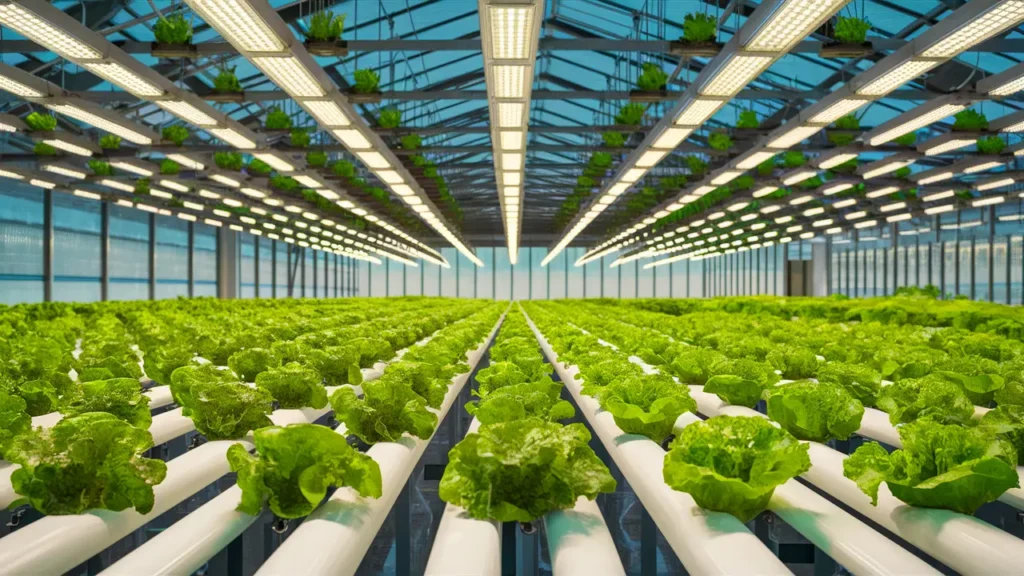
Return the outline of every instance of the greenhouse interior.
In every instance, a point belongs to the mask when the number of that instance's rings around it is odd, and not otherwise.
[[[665,576],[1024,575],[1024,157],[1024,0],[0,0],[0,575],[29,576]]]

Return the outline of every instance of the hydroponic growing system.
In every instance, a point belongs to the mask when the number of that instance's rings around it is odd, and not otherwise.
[[[484,575],[1024,575],[1024,189],[1018,181],[1024,122],[1024,0],[923,0],[899,5],[881,0],[412,0],[403,3],[323,0],[149,0],[145,2],[0,0],[0,357],[0,575]]]

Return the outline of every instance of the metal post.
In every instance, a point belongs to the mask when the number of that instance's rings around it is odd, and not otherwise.
[[[585,264],[582,268],[583,268],[583,298],[585,299],[587,296],[587,268]]]
[[[312,263],[311,267],[312,269],[312,295],[314,299],[318,297],[318,251],[311,249]]]
[[[1005,280],[1006,292],[1005,303],[1009,306],[1011,303],[1011,292],[1012,278],[1011,273],[1012,265],[1012,236],[1007,234],[1006,241],[1006,255]]]
[[[155,300],[155,293],[156,281],[155,277],[156,261],[156,241],[155,237],[156,227],[156,214],[149,213],[149,231],[148,254],[148,271],[149,275],[148,284],[148,296],[150,300]]]
[[[957,214],[957,226],[955,235],[954,279],[955,285],[954,290],[954,295],[960,295],[960,241],[959,237],[960,233],[961,213],[958,209]]]
[[[970,272],[969,276],[970,282],[970,288],[969,292],[971,301],[976,299],[976,237],[972,234],[970,241],[970,255],[969,259],[970,267]]]
[[[988,251],[988,302],[994,302],[994,247],[995,225],[996,218],[995,215],[995,206],[989,206],[989,235],[988,242],[989,246]]]
[[[306,266],[306,249],[301,247],[301,250],[295,255],[300,258],[300,266],[301,276],[300,280],[301,290],[301,297],[306,298],[305,270]]]
[[[460,286],[460,261],[459,254],[456,254],[455,258],[456,286],[456,298],[460,297],[459,296]]]
[[[893,252],[892,272],[893,284],[893,294],[899,286],[898,279],[899,253],[898,228],[898,223],[892,223],[890,233]]]
[[[528,261],[528,300],[533,300],[532,289],[532,249],[527,247]]]
[[[674,291],[674,262],[670,262],[669,266],[669,285],[670,289],[669,298],[675,298]]]
[[[271,297],[275,299],[277,298],[277,240],[271,240],[271,262],[272,266],[271,275]]]
[[[188,222],[187,228],[188,232],[187,243],[187,248],[188,252],[187,259],[187,293],[189,298],[194,297],[194,241],[195,235],[193,222]],[[103,206],[107,206],[105,202]]]
[[[54,279],[53,262],[53,249],[54,235],[52,190],[44,189],[43,214],[43,248],[42,252],[43,264],[43,300],[47,302],[52,301],[53,297],[53,283]]]
[[[260,253],[259,249],[260,245],[260,236],[253,236],[254,258],[254,298],[260,298],[260,279],[259,275],[260,269]]]
[[[101,203],[100,273],[101,300],[105,301],[109,299],[109,261],[110,239],[110,204],[106,202]],[[190,248],[190,275],[192,270],[191,261],[192,252]]]
[[[286,261],[287,283],[287,297],[293,297],[294,287],[294,275],[292,271],[292,250],[289,244],[286,248]]]

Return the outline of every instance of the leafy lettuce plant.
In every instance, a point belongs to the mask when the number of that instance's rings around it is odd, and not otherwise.
[[[254,439],[257,455],[251,455],[241,443],[229,447],[227,455],[231,470],[238,473],[238,484],[243,493],[237,510],[253,516],[259,515],[267,502],[274,515],[283,518],[298,518],[310,514],[326,495],[328,487],[351,487],[364,497],[379,498],[382,494],[382,480],[379,465],[370,457],[360,453],[349,445],[343,435],[323,426],[312,424],[293,424],[286,427],[271,426],[254,431]]]
[[[723,354],[711,348],[692,346],[681,346],[669,365],[668,370],[685,384],[704,385],[711,376],[711,367],[727,359]]]
[[[149,406],[150,398],[142,394],[138,380],[129,378],[116,378],[114,379],[83,383],[77,391],[62,398],[60,411],[66,417],[72,417],[92,412],[105,412],[127,422],[133,426],[144,430],[149,428],[152,418]]]
[[[881,387],[881,374],[869,367],[857,364],[841,362],[829,362],[819,368],[817,375],[818,382],[839,384],[845,388],[858,400],[866,406],[874,406],[877,395]]]
[[[273,425],[268,416],[271,412],[273,399],[265,390],[251,387],[246,384],[202,381],[191,382],[183,409],[183,415],[192,419],[198,432],[206,436],[208,440],[227,440],[241,438],[253,430]]]
[[[192,401],[191,394],[191,386],[197,382],[218,383],[239,383],[238,377],[229,369],[225,370],[210,364],[190,364],[176,369],[171,373],[170,391],[176,404],[183,405]]]
[[[476,402],[467,403],[465,407],[467,411],[483,424],[491,424],[529,418],[537,418],[552,422],[572,417],[576,414],[572,404],[560,398],[562,384],[549,380],[527,382],[497,388]]]
[[[773,388],[767,402],[767,411],[769,418],[799,439],[820,442],[825,442],[832,439],[846,439],[860,428],[864,410],[862,403],[854,398],[844,387],[833,383],[817,383],[806,380],[777,386]]]
[[[250,348],[236,352],[229,357],[227,364],[243,381],[250,382],[254,382],[256,377],[263,372],[280,366],[280,360],[269,349],[259,348]]]
[[[479,385],[478,392],[480,396],[485,397],[492,392],[503,387],[513,385],[520,384],[528,381],[527,375],[520,369],[518,365],[512,362],[499,362],[492,362],[488,367],[477,372],[476,379]]]
[[[605,465],[588,445],[591,435],[582,424],[561,425],[536,418],[518,420],[481,426],[477,433],[470,434],[449,451],[449,462],[439,486],[439,495],[443,501],[463,507],[470,517],[505,522],[530,522],[552,511],[572,508],[580,495],[592,500],[600,493],[614,491],[616,484]]]
[[[1024,461],[1024,406],[1012,405],[1001,405],[986,413],[980,421],[979,427],[1001,436],[1012,443],[1017,452],[1019,462]]]
[[[663,472],[665,482],[675,490],[689,493],[702,508],[731,514],[743,522],[748,522],[765,509],[776,487],[811,468],[807,448],[788,432],[772,425],[768,420],[757,417],[716,416],[705,421],[692,424],[683,429],[673,442],[665,458]]]
[[[174,345],[161,346],[146,353],[143,358],[146,375],[152,380],[162,385],[169,385],[171,381],[171,374],[177,369],[190,363],[195,355],[192,349],[186,344]]]
[[[879,485],[884,481],[895,498],[913,506],[948,509],[971,515],[982,505],[995,500],[1008,489],[1020,485],[1016,470],[1017,454],[1011,443],[982,428],[969,428],[957,425],[942,425],[926,419],[904,425],[898,428],[903,448],[890,454],[878,443],[872,442],[863,445],[844,461],[844,475],[857,483],[858,487],[870,497],[873,505],[877,505]]]
[[[764,391],[777,382],[779,378],[769,365],[749,359],[725,360],[714,365],[711,369],[712,375],[704,386],[704,392],[716,394],[724,401],[732,405],[751,407],[755,406],[762,397]]]
[[[673,426],[676,420],[683,412],[696,412],[696,403],[690,396],[688,387],[678,383],[669,376],[647,374],[616,379],[606,386],[596,389],[594,393],[603,409],[612,414],[617,426],[627,433],[643,435],[657,442],[661,442],[672,433]]]
[[[1006,384],[1000,373],[999,363],[977,356],[968,355],[952,358],[935,366],[935,373],[959,385],[974,404],[982,406],[988,405],[994,399],[994,393]]]
[[[400,361],[390,364],[386,369],[381,379],[393,379],[410,387],[413,391],[424,399],[429,407],[440,408],[448,391],[449,379],[439,377],[439,369],[435,364],[424,362]]]
[[[0,458],[5,458],[4,453],[7,446],[18,436],[30,431],[32,427],[31,417],[27,412],[27,405],[24,399],[19,396],[0,390]]]
[[[307,352],[304,359],[306,363],[317,371],[324,379],[325,384],[329,386],[339,386],[346,383],[357,384],[362,383],[362,374],[359,367],[360,354],[358,350],[349,346],[331,346],[321,349],[312,349]]]
[[[396,379],[386,378],[363,383],[363,397],[359,399],[351,387],[344,387],[334,392],[330,398],[331,405],[335,412],[335,417],[346,426],[347,430],[369,444],[398,441],[406,432],[421,439],[429,439],[437,424],[437,416],[428,410],[425,400],[404,383]]]
[[[942,424],[969,424],[974,413],[974,405],[958,385],[935,375],[917,379],[903,379],[882,388],[877,397],[876,406],[889,414],[889,420],[894,425],[912,422],[917,420],[930,419]]]
[[[38,428],[16,438],[5,451],[5,458],[21,466],[12,474],[11,479],[15,492],[21,496],[12,506],[28,503],[41,512],[50,515],[80,514],[91,509],[123,510],[131,508],[142,514],[151,512],[154,502],[153,486],[163,481],[166,474],[166,465],[163,461],[142,457],[143,453],[154,445],[149,431],[136,428],[111,414],[94,412],[62,420],[50,429]]]
[[[256,387],[264,390],[285,409],[295,409],[307,407],[318,409],[325,407],[328,400],[326,391],[322,383],[322,379],[316,371],[301,364],[293,362],[283,366],[272,368],[257,375],[255,381]]]
[[[768,353],[766,361],[773,369],[781,371],[783,378],[797,380],[815,377],[819,367],[819,362],[815,354],[809,349],[797,346],[781,346]]]
[[[588,365],[584,363],[577,362],[582,368],[582,378],[588,388],[592,386],[606,386],[617,378],[637,376],[644,373],[641,368],[622,357],[610,357],[602,355],[600,361]],[[611,349],[603,348],[601,352],[610,356]]]

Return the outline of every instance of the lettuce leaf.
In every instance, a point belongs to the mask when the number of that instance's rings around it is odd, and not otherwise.
[[[672,360],[668,368],[671,373],[679,378],[683,384],[705,385],[712,374],[712,367],[726,360],[723,354],[713,349],[700,347],[679,347],[679,352]]]
[[[673,426],[677,418],[684,412],[696,412],[696,402],[690,397],[688,388],[665,375],[641,375],[617,379],[607,386],[597,389],[596,394],[602,408],[612,414],[616,423],[625,433],[643,435],[659,443],[672,433]]]
[[[426,401],[428,406],[434,408],[439,408],[447,395],[450,378],[439,377],[440,370],[437,365],[425,362],[399,361],[391,364],[384,371],[381,379],[394,379],[409,387]]]
[[[863,445],[844,461],[844,475],[854,481],[877,504],[878,487],[884,480],[894,497],[912,506],[947,509],[972,515],[981,505],[995,500],[1008,489],[1020,486],[1016,470],[1017,452],[1009,441],[999,438],[990,430],[981,427],[969,428],[957,425],[944,425],[928,420],[919,420],[899,427],[902,449],[886,455],[883,447],[873,442]]]
[[[512,362],[496,362],[489,365],[488,367],[477,372],[475,378],[478,383],[478,394],[484,398],[491,392],[502,387],[523,383],[528,381],[528,376],[518,365]]]
[[[981,419],[979,426],[1001,436],[1013,444],[1017,452],[1018,462],[1024,462],[1024,406],[1010,405],[1001,405],[986,413]]]
[[[703,387],[705,392],[716,394],[724,401],[733,405],[751,407],[755,406],[762,397],[765,390],[779,380],[778,376],[769,365],[748,359],[721,361],[711,368],[712,375]]]
[[[191,384],[189,395],[183,405],[183,415],[192,419],[196,429],[210,440],[226,440],[242,438],[251,431],[272,425],[268,416],[272,411],[272,398],[265,390],[254,388],[242,383],[232,383],[199,381]]]
[[[356,384],[361,383],[353,381],[356,374],[362,374],[359,370],[359,354],[357,349],[345,346],[332,346],[322,349],[314,349],[307,352],[304,359],[307,365],[313,368],[323,377],[326,386],[339,386],[347,383]]]
[[[31,416],[27,412],[27,405],[24,399],[16,395],[0,390],[0,458],[5,458],[4,453],[7,446],[17,437],[31,430],[32,426]]]
[[[394,379],[372,380],[363,384],[363,398],[358,398],[352,388],[344,387],[334,392],[330,398],[331,405],[335,412],[335,418],[344,423],[348,431],[369,444],[398,441],[406,432],[421,439],[429,439],[437,424],[437,415],[427,410],[426,401],[408,386]]]
[[[920,419],[931,419],[943,424],[969,424],[974,413],[974,405],[958,385],[940,377],[933,375],[918,379],[909,378],[900,380],[891,385],[882,387],[876,402],[878,408],[888,413],[890,422],[894,425],[911,422]]]
[[[464,508],[470,517],[508,522],[530,522],[552,511],[572,508],[580,495],[592,500],[600,493],[614,491],[616,483],[606,467],[588,445],[591,437],[584,425],[578,423],[565,426],[535,418],[518,420],[481,426],[477,433],[470,434],[449,451],[449,462],[439,486],[439,495],[444,501]]]
[[[307,407],[317,409],[323,408],[327,403],[327,394],[319,374],[314,370],[297,363],[290,363],[284,366],[272,368],[257,375],[255,381],[256,387],[264,390],[285,409],[295,409]]]
[[[664,460],[663,474],[665,482],[675,490],[689,493],[699,506],[708,510],[730,513],[743,522],[748,522],[765,509],[776,487],[811,468],[807,448],[789,433],[772,425],[770,421],[757,417],[716,416],[705,421],[692,424],[683,429],[673,442]]]
[[[935,373],[959,385],[966,395],[975,405],[986,406],[992,402],[995,392],[1004,386],[1005,381],[999,373],[1000,368],[997,362],[978,356],[962,356],[952,358],[935,366]]]
[[[63,397],[60,411],[66,417],[72,417],[91,412],[103,412],[111,414],[137,428],[148,429],[153,420],[149,406],[150,398],[142,394],[139,380],[128,378],[107,380],[83,383],[79,392]]]
[[[769,418],[799,439],[820,442],[825,442],[832,439],[846,439],[859,429],[864,412],[864,406],[842,386],[832,383],[817,383],[810,381],[799,381],[774,387],[767,402],[767,411]]]
[[[271,426],[255,431],[254,438],[257,454],[251,455],[241,443],[229,447],[227,457],[232,471],[238,473],[238,484],[243,493],[237,510],[252,515],[259,515],[266,502],[276,516],[283,518],[298,518],[310,514],[325,497],[329,487],[351,486],[363,497],[379,498],[382,494],[382,479],[379,467],[373,459],[349,446],[344,436],[326,427],[313,424],[293,424],[286,427]]]
[[[173,371],[190,363],[195,355],[193,350],[184,344],[176,346],[161,346],[151,351],[147,351],[143,358],[146,376],[161,385],[170,385]]]
[[[239,383],[238,377],[229,369],[222,369],[210,364],[199,365],[194,363],[176,369],[172,372],[170,388],[172,397],[177,404],[182,405],[191,402],[191,386],[198,382],[218,382],[223,383],[230,382]]]
[[[833,383],[841,385],[865,406],[875,406],[876,397],[881,387],[881,374],[868,366],[838,362],[830,362],[818,368],[817,379],[823,383]]]
[[[467,403],[465,407],[468,413],[475,416],[482,424],[491,424],[533,417],[552,422],[572,417],[576,414],[572,404],[560,398],[562,384],[549,380],[516,384],[499,388],[491,392],[477,402]]]
[[[149,513],[154,503],[153,486],[163,481],[166,474],[166,465],[163,461],[142,457],[143,453],[154,445],[149,431],[136,428],[111,414],[96,412],[64,419],[49,429],[38,428],[15,439],[5,452],[7,459],[22,466],[11,475],[14,491],[23,497],[11,506],[28,503],[41,512],[50,515],[80,514],[91,509],[124,510],[132,507],[141,514]]]
[[[598,387],[607,385],[617,378],[637,376],[643,374],[643,370],[637,365],[620,356],[600,360],[588,366],[580,365],[582,379],[587,387]]]
[[[766,361],[773,369],[781,371],[783,378],[795,380],[810,378],[814,377],[818,370],[820,364],[814,352],[806,348],[795,346],[779,346],[767,354]]]
[[[233,353],[228,359],[227,365],[245,382],[254,382],[256,377],[261,373],[270,369],[280,366],[280,360],[270,350],[262,348],[250,348]]]

